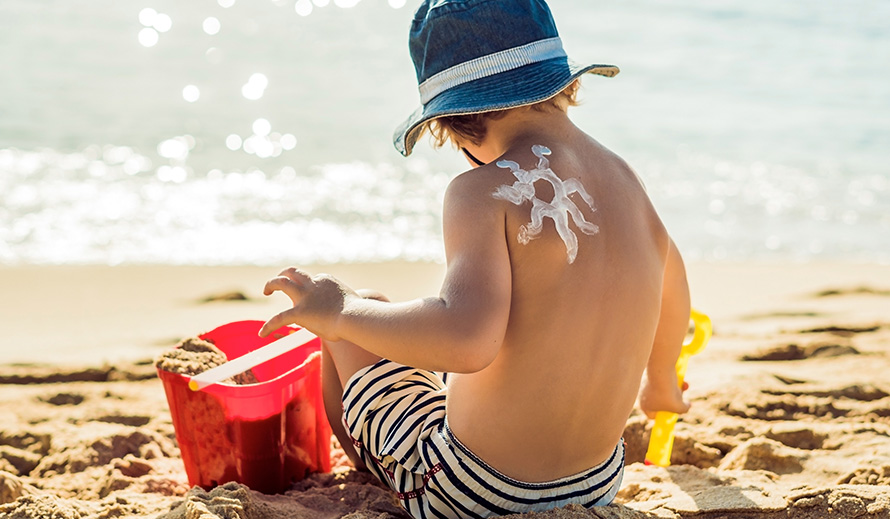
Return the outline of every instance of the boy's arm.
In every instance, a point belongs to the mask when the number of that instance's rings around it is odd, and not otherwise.
[[[676,363],[689,327],[690,305],[690,298],[684,263],[675,244],[671,239],[666,260],[662,291],[662,299],[659,320],[640,395],[640,408],[651,418],[656,411],[686,412],[690,406],[683,399],[676,372]]]
[[[311,277],[295,269],[289,269],[265,285],[266,295],[280,289],[292,299],[294,307],[273,317],[260,331],[263,336],[285,324],[296,323],[327,339],[336,340],[345,339],[376,355],[411,366],[441,371],[472,372],[482,369],[494,359],[504,338],[510,309],[511,273],[506,241],[504,213],[479,178],[477,169],[472,175],[462,175],[455,179],[446,192],[443,222],[447,272],[440,296],[399,303],[389,303],[360,297],[337,280],[328,276]]]

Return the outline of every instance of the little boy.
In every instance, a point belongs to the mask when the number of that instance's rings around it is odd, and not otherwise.
[[[324,384],[328,416],[349,457],[393,488],[405,509],[416,518],[466,518],[542,510],[574,503],[590,506],[610,504],[619,489],[624,465],[623,429],[638,396],[644,412],[688,410],[673,370],[688,326],[690,307],[684,265],[636,175],[625,162],[573,125],[566,114],[584,72],[613,77],[619,69],[606,65],[579,66],[567,59],[544,0],[425,0],[415,16],[409,39],[423,105],[396,133],[395,146],[407,156],[423,131],[430,131],[440,146],[448,140],[463,151],[473,168],[455,178],[446,191],[443,222],[448,272],[439,296],[392,304],[380,294],[354,291],[329,275],[311,276],[292,267],[267,283],[265,294],[280,290],[292,299],[293,307],[273,317],[260,332],[262,336],[288,323],[300,324],[324,339]]]

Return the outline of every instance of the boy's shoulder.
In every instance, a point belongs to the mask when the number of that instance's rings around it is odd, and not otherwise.
[[[518,181],[524,172],[533,171],[541,167],[540,148],[549,154],[549,149],[541,145],[530,145],[521,147],[512,148],[496,159],[484,165],[466,171],[457,175],[450,183],[446,192],[446,200],[450,197],[479,200],[484,197],[494,203],[496,199],[492,196],[500,186]]]
[[[448,185],[446,192],[446,200],[450,198],[471,199],[476,200],[487,197],[490,198],[492,193],[496,187],[504,182],[506,170],[503,169],[496,164],[497,160],[492,162],[463,172],[455,176]]]
[[[446,196],[474,199],[478,200],[484,198],[495,200],[492,195],[502,186],[517,183],[532,183],[543,178],[548,172],[564,179],[571,177],[586,177],[589,173],[598,171],[626,175],[643,185],[638,175],[623,158],[591,138],[580,145],[569,145],[552,139],[546,140],[524,142],[512,147],[499,157],[489,163],[466,171],[457,175],[449,185]]]

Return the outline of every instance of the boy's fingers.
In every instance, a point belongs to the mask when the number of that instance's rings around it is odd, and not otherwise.
[[[259,336],[264,337],[281,327],[291,324],[296,324],[296,319],[299,313],[296,307],[303,297],[303,293],[307,286],[312,282],[310,277],[304,272],[294,267],[290,267],[282,271],[279,276],[268,281],[264,287],[263,293],[268,296],[279,290],[289,297],[294,304],[294,308],[286,310],[272,317],[260,329]]]
[[[283,276],[279,276],[268,281],[264,287],[264,295],[270,295],[277,290],[281,291],[291,298],[295,303],[301,296],[301,292],[304,288],[302,284],[295,281],[288,277]]]
[[[259,332],[259,337],[264,337],[268,335],[272,332],[280,328],[289,324],[296,324],[295,318],[297,313],[295,308],[290,309],[282,312],[274,316],[264,323]]]
[[[311,277],[305,272],[301,270],[294,267],[290,267],[284,270],[278,275],[281,277],[285,277],[301,285],[311,283]]]
[[[271,320],[263,324],[263,325],[259,331],[258,336],[263,338],[269,335],[269,333],[270,333],[276,329],[276,328],[271,327]]]
[[[290,267],[280,272],[278,276],[267,282],[264,288],[264,295],[271,295],[275,290],[279,290],[292,297],[296,296],[302,288],[312,283],[310,276],[304,272],[294,267]]]

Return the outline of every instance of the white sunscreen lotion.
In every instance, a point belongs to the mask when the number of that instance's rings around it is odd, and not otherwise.
[[[520,227],[518,241],[522,244],[526,244],[531,240],[538,237],[543,229],[543,218],[548,217],[553,219],[556,229],[566,246],[569,263],[573,263],[578,253],[578,240],[576,235],[569,227],[569,215],[579,230],[588,235],[596,234],[599,229],[597,225],[587,221],[581,211],[568,196],[574,193],[578,193],[591,210],[595,211],[594,202],[579,180],[574,178],[563,181],[550,169],[546,156],[551,154],[551,150],[544,146],[534,145],[531,150],[539,159],[536,168],[530,171],[523,170],[517,162],[506,160],[498,161],[496,166],[510,170],[518,180],[511,185],[499,186],[491,196],[519,205],[526,201],[532,201],[531,218],[529,224]],[[538,180],[546,180],[552,185],[554,192],[553,199],[548,203],[536,197],[534,183]]]

